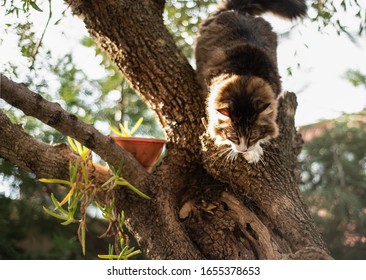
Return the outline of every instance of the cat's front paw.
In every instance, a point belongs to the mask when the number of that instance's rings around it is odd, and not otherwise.
[[[257,146],[251,150],[248,150],[248,151],[244,153],[244,158],[251,164],[259,162],[260,159],[263,154],[263,150],[259,145]]]

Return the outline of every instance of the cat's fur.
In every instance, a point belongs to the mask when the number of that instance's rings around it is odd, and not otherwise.
[[[268,141],[278,135],[278,128],[276,123],[277,107],[277,98],[281,91],[281,84],[278,72],[276,55],[277,37],[273,31],[271,25],[262,18],[254,16],[269,11],[284,17],[291,18],[303,16],[306,12],[305,0],[224,0],[219,4],[217,12],[201,24],[197,39],[195,52],[197,69],[197,77],[207,97],[208,132],[218,145],[230,145],[234,154],[243,153],[248,162],[255,163],[259,161],[263,151],[260,144]]]

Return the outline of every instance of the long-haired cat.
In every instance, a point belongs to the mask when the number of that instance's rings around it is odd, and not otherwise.
[[[281,84],[278,72],[276,53],[277,43],[277,36],[272,30],[271,25],[262,18],[256,16],[268,11],[290,19],[304,16],[306,12],[305,0],[223,0],[218,6],[217,12],[201,24],[197,38],[195,51],[197,70],[197,77],[207,97],[208,132],[217,145],[229,145],[235,156],[241,152],[249,163],[255,163],[259,161],[263,151],[260,144],[268,141],[278,135],[278,127],[276,123],[277,107],[277,98],[281,91]]]

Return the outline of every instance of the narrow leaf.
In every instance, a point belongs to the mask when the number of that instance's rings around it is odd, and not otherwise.
[[[68,193],[64,198],[59,204],[60,207],[64,205],[65,203],[69,201],[70,197],[74,194],[75,188],[74,186],[73,186]]]
[[[35,2],[31,1],[29,2],[33,9],[34,9],[40,12],[43,12],[43,10],[39,8]]]
[[[38,180],[43,183],[51,183],[58,184],[71,185],[71,182],[67,181],[68,180],[56,179],[50,179],[42,178]]]
[[[115,175],[119,176],[121,174],[123,167],[124,163],[124,159],[122,159],[120,163],[117,171]]]
[[[106,186],[112,182],[114,179],[115,181],[115,177],[113,176],[107,180],[101,187],[102,188],[106,187]]]
[[[131,136],[134,134],[142,123],[143,121],[143,117],[140,117],[139,119],[131,130],[130,133]]]
[[[74,140],[77,147],[78,153],[81,157],[83,154],[83,147],[80,142],[79,142],[76,140]]]
[[[71,224],[72,223],[79,222],[73,218],[70,218],[65,221],[66,222],[61,223],[61,224],[66,226],[67,225]]]
[[[113,260],[114,259],[118,259],[118,255],[102,255],[98,254],[98,258],[103,259]]]
[[[132,136],[130,134],[121,123],[119,123],[120,131],[121,129],[122,136],[128,137]]]
[[[88,186],[89,184],[87,170],[85,166],[85,163],[83,162],[81,162],[81,166],[82,172],[84,179],[85,186]]]
[[[51,216],[55,217],[55,218],[63,220],[67,220],[68,218],[67,216],[61,215],[53,212],[49,210],[45,207],[43,205],[43,210],[48,214]]]
[[[85,241],[86,233],[86,229],[85,224],[83,224],[82,229],[82,234],[81,232],[82,236],[82,242],[81,240],[82,244],[82,248],[83,254],[85,257],[86,249]]]
[[[119,185],[126,186],[134,192],[143,198],[150,200],[151,198],[139,190],[135,187],[133,186],[125,180],[121,181],[117,181],[118,186]]]
[[[109,126],[112,131],[119,136],[123,136],[121,132],[115,127],[111,125]]]
[[[78,151],[78,150],[75,144],[73,139],[72,138],[68,136],[67,139],[69,143],[69,144],[76,154]]]
[[[126,258],[128,259],[136,255],[141,254],[141,250],[137,250],[127,255]]]
[[[55,206],[57,210],[58,210],[64,214],[64,215],[69,216],[69,214],[66,210],[61,207],[59,203],[55,197],[53,193],[51,193],[51,199]]]

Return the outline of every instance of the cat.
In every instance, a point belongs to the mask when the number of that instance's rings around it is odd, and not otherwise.
[[[276,121],[277,111],[277,99],[281,92],[281,83],[278,71],[276,52],[277,44],[277,35],[273,32],[270,24],[258,15],[268,11],[289,19],[299,18],[305,16],[307,8],[304,0],[223,0],[218,6],[216,12],[201,24],[196,41],[195,51],[197,79],[201,85],[207,101],[207,129],[209,134],[215,141],[216,145],[227,145],[231,148],[229,153],[231,158],[235,158],[239,154],[243,154],[245,159],[250,163],[257,163],[263,154],[262,144],[277,136],[279,132]]]

